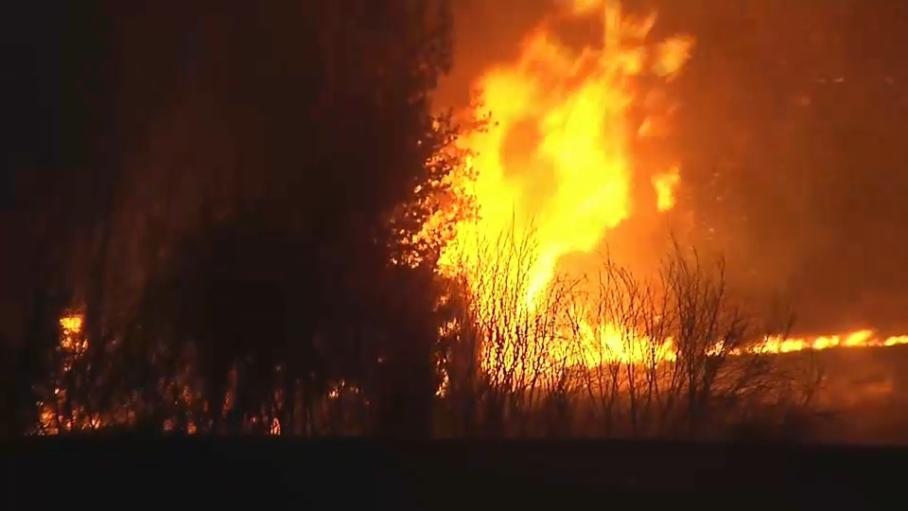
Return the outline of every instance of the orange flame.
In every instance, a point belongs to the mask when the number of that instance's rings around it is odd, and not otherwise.
[[[463,274],[481,315],[496,317],[501,285],[490,284],[482,259],[507,259],[509,255],[485,252],[507,233],[531,233],[527,268],[507,268],[503,286],[516,286],[523,299],[508,303],[512,313],[537,324],[533,318],[565,255],[593,252],[600,245],[608,232],[634,215],[634,178],[635,168],[632,148],[636,140],[654,137],[665,131],[669,108],[640,86],[643,77],[650,83],[672,81],[689,58],[694,39],[681,35],[656,43],[647,41],[657,16],[626,16],[619,2],[612,0],[574,0],[559,14],[544,21],[524,40],[518,59],[488,69],[476,82],[479,106],[473,113],[476,119],[491,119],[492,123],[483,130],[468,132],[457,143],[469,155],[458,188],[468,194],[478,214],[457,223],[454,237],[442,251],[437,267],[445,275]],[[579,331],[554,335],[558,338],[577,336],[584,341],[579,353],[575,342],[560,343],[550,336],[533,341],[549,344],[539,350],[552,358],[590,365],[609,360],[632,360],[644,355],[632,347],[638,345],[612,325],[578,325]],[[600,22],[600,38],[578,49],[561,41],[552,26],[562,20]],[[667,211],[675,205],[675,191],[681,180],[680,165],[651,178],[657,211]],[[674,354],[670,338],[657,348],[659,359],[671,359]],[[515,347],[500,344],[495,356],[507,361]],[[494,251],[513,250],[513,237],[506,243],[491,247]],[[641,122],[631,114],[638,106],[649,114]]]
[[[658,174],[652,177],[652,183],[656,193],[658,211],[662,212],[670,210],[674,207],[675,201],[674,191],[680,180],[679,169],[677,165],[664,174]]]
[[[475,156],[466,163],[473,168],[470,190],[479,218],[462,222],[438,264],[444,271],[478,256],[477,239],[493,239],[509,228],[519,232],[532,231],[537,246],[526,292],[526,302],[530,306],[550,282],[562,257],[572,253],[588,253],[598,246],[607,232],[633,215],[632,184],[634,169],[631,146],[634,139],[648,132],[632,122],[630,110],[641,99],[636,82],[638,77],[646,76],[665,81],[674,78],[688,58],[694,40],[682,35],[653,45],[646,42],[656,16],[639,17],[625,16],[618,1],[575,0],[562,15],[571,19],[601,17],[602,38],[597,42],[576,50],[558,40],[546,21],[525,40],[518,60],[488,70],[478,81],[481,108],[475,113],[480,119],[489,111],[494,124],[486,130],[467,134],[459,143]],[[653,181],[660,212],[674,206],[674,190],[681,178],[678,166]]]
[[[84,318],[82,314],[78,313],[70,313],[63,316],[59,319],[59,323],[61,331],[60,342],[60,348],[65,352],[77,357],[83,353],[88,347],[88,342],[82,334]]]
[[[672,109],[657,91],[643,90],[641,76],[651,83],[668,82],[676,78],[691,55],[695,39],[684,34],[655,42],[647,41],[657,16],[627,16],[617,0],[572,0],[559,16],[572,20],[601,20],[601,39],[578,49],[561,42],[552,28],[554,18],[547,19],[526,38],[517,59],[488,69],[476,82],[479,106],[473,113],[476,119],[491,118],[491,126],[465,134],[457,143],[468,155],[458,188],[469,194],[479,214],[457,223],[454,238],[442,251],[438,269],[449,276],[461,272],[482,315],[495,315],[502,289],[483,274],[483,258],[499,258],[502,254],[486,252],[513,249],[512,244],[493,245],[505,232],[532,233],[530,268],[510,269],[527,275],[504,275],[505,285],[518,285],[524,303],[509,303],[516,316],[529,317],[551,282],[564,255],[592,252],[610,230],[632,217],[636,206],[632,192],[635,169],[633,142],[665,134]],[[582,322],[572,331],[554,337],[577,337],[582,342],[555,346],[560,343],[550,337],[544,351],[551,357],[589,366],[610,362],[642,361],[647,357],[669,362],[677,359],[673,339],[645,339],[610,324],[593,325]],[[908,336],[877,338],[870,329],[850,333],[809,338],[770,337],[731,354],[755,353],[768,354],[842,347],[889,346],[908,343]],[[682,181],[680,165],[675,164],[649,178],[657,212],[669,211],[677,204],[677,189]],[[504,345],[496,355],[506,361],[514,348]],[[631,112],[639,105],[648,115],[636,122]]]
[[[765,354],[775,354],[795,352],[809,350],[822,350],[839,347],[852,348],[889,347],[908,343],[908,335],[880,337],[872,329],[862,329],[850,333],[827,335],[812,337],[797,337],[791,338],[779,336],[770,336],[747,351],[752,353]]]

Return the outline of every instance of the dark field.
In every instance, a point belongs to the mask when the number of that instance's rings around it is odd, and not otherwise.
[[[262,509],[274,503],[288,509],[295,505],[323,509],[358,507],[370,509],[486,509],[607,507],[616,502],[737,506],[762,506],[802,508],[881,505],[902,491],[908,460],[907,448],[798,446],[775,444],[715,444],[599,441],[474,441],[394,442],[347,440],[297,441],[249,439],[199,439],[74,438],[25,441],[3,447],[7,509],[62,507],[95,509],[95,505],[125,507],[136,505],[176,509],[227,504],[232,508]]]

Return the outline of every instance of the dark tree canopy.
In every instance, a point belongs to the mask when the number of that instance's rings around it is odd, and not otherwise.
[[[447,67],[450,29],[446,1],[284,0],[274,2],[206,1],[177,6],[150,2],[98,2],[70,10],[59,6],[51,21],[60,25],[56,40],[38,44],[20,30],[12,36],[50,63],[21,80],[20,88],[45,87],[13,115],[24,124],[23,142],[37,140],[38,123],[51,122],[50,147],[32,147],[14,154],[8,181],[35,200],[7,207],[3,233],[30,218],[36,228],[19,249],[19,257],[33,266],[14,299],[30,304],[25,325],[13,331],[33,381],[55,365],[47,357],[64,307],[85,308],[91,374],[111,400],[136,390],[160,400],[154,377],[179,373],[189,361],[202,380],[201,393],[213,409],[223,401],[232,370],[238,379],[236,413],[254,412],[282,384],[284,414],[297,391],[307,397],[337,380],[375,387],[379,370],[407,371],[413,377],[388,393],[406,398],[418,387],[431,398],[431,298],[416,300],[410,294],[427,292],[431,275],[424,269],[401,269],[389,264],[390,218],[426,177],[425,161],[437,147],[427,97]],[[406,416],[413,406],[393,404],[384,408]],[[27,384],[18,393],[22,402],[32,402]],[[219,418],[229,430],[242,419]],[[161,411],[148,411],[146,420],[159,421]]]

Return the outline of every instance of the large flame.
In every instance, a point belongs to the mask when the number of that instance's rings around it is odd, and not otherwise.
[[[548,358],[588,365],[643,357],[643,341],[635,342],[612,324],[592,325],[583,319],[569,329],[557,325],[541,328],[549,322],[538,303],[551,298],[545,295],[565,255],[589,253],[601,245],[608,232],[631,217],[642,206],[668,211],[675,205],[674,192],[681,178],[678,164],[651,178],[653,201],[635,205],[635,140],[659,136],[669,115],[665,101],[655,101],[643,83],[667,82],[675,77],[689,57],[694,39],[685,35],[654,42],[648,40],[656,19],[654,14],[640,17],[625,15],[619,2],[611,0],[575,0],[559,13],[547,19],[526,37],[517,60],[494,66],[480,76],[475,85],[479,94],[474,117],[491,120],[483,129],[468,133],[457,142],[471,157],[467,159],[464,186],[478,214],[458,223],[453,240],[443,249],[438,266],[443,273],[464,275],[478,314],[494,324],[492,347],[483,356],[486,360],[497,357],[514,358],[516,338]],[[560,22],[596,24],[599,36],[578,48],[562,41],[555,28]],[[505,313],[522,320],[522,325],[535,325],[531,335],[500,316],[502,306],[512,309]],[[657,350],[660,361],[674,358],[670,339]],[[519,236],[532,237],[532,244],[520,246]],[[566,338],[582,339],[582,343],[560,342]],[[633,112],[647,112],[641,120]],[[492,278],[487,272],[506,273]]]
[[[481,130],[470,131],[457,142],[469,155],[458,188],[469,194],[478,214],[457,223],[454,239],[443,249],[438,267],[443,273],[464,275],[479,315],[499,323],[500,306],[509,306],[514,317],[530,318],[566,255],[594,251],[611,230],[647,206],[663,213],[677,205],[676,190],[682,180],[680,165],[671,164],[641,180],[651,185],[652,201],[635,205],[635,173],[642,172],[634,142],[666,134],[672,108],[653,84],[673,81],[690,57],[694,39],[684,34],[659,41],[649,40],[657,15],[635,16],[626,14],[617,0],[574,0],[561,12],[546,19],[526,37],[516,60],[491,67],[476,80],[477,106],[471,115],[492,121]],[[595,325],[581,318],[571,332],[563,332],[543,340],[552,344],[543,351],[556,358],[567,357],[574,363],[590,366],[615,361],[642,361],[647,354],[669,363],[677,358],[672,338],[652,341],[608,323]],[[875,347],[908,343],[908,336],[878,337],[871,329],[852,332],[803,338],[767,337],[731,354],[772,354],[837,347]],[[578,48],[561,41],[554,26],[563,21],[598,21],[600,38]],[[526,260],[505,272],[526,272],[492,277],[484,273],[501,270],[502,251],[531,251]],[[516,287],[523,301],[501,298],[507,287]],[[520,247],[514,233],[531,233],[532,245]],[[521,335],[507,332],[511,325],[496,325],[495,336]],[[502,345],[494,356],[511,357],[514,348]],[[582,342],[558,347],[558,339],[571,336]]]
[[[459,143],[475,156],[468,161],[474,171],[470,191],[478,211],[478,219],[462,223],[440,262],[441,267],[462,264],[464,254],[476,256],[478,240],[495,238],[508,229],[533,233],[535,252],[525,298],[529,306],[552,279],[560,259],[567,254],[589,252],[596,248],[608,231],[633,215],[632,191],[634,160],[631,149],[634,137],[645,136],[645,125],[633,125],[629,113],[641,96],[636,79],[645,76],[667,81],[676,75],[688,58],[693,39],[683,35],[653,45],[646,42],[656,16],[639,18],[624,16],[618,1],[578,0],[562,16],[575,19],[601,18],[601,40],[576,50],[559,40],[547,20],[525,40],[518,60],[492,68],[480,77],[476,85],[480,95],[477,116],[491,115],[491,125],[485,130],[467,134]],[[673,190],[680,178],[677,166],[663,176],[653,178],[659,211],[670,209],[674,203]]]

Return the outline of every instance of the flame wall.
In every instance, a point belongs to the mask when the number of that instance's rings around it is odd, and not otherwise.
[[[797,329],[809,333],[875,328],[883,335],[896,334],[908,327],[908,274],[903,267],[908,259],[905,225],[908,220],[908,176],[903,167],[908,158],[908,146],[899,140],[908,125],[904,113],[908,105],[908,56],[901,50],[908,41],[908,8],[893,2],[809,2],[703,0],[686,2],[624,1],[629,12],[659,12],[650,36],[655,42],[675,34],[692,34],[697,42],[691,59],[666,96],[678,102],[670,135],[655,145],[632,147],[637,160],[670,168],[669,155],[676,155],[681,178],[671,215],[652,215],[663,223],[627,221],[612,227],[598,243],[627,265],[651,266],[669,231],[707,251],[727,255],[733,284],[755,308],[789,306],[798,313]],[[437,105],[463,106],[485,70],[518,59],[520,44],[542,19],[563,8],[568,2],[544,1],[485,2],[462,0],[456,3],[455,70],[436,96]],[[580,25],[559,28],[570,44],[581,45],[588,34]],[[653,189],[649,176],[642,182],[630,180],[631,190]]]

